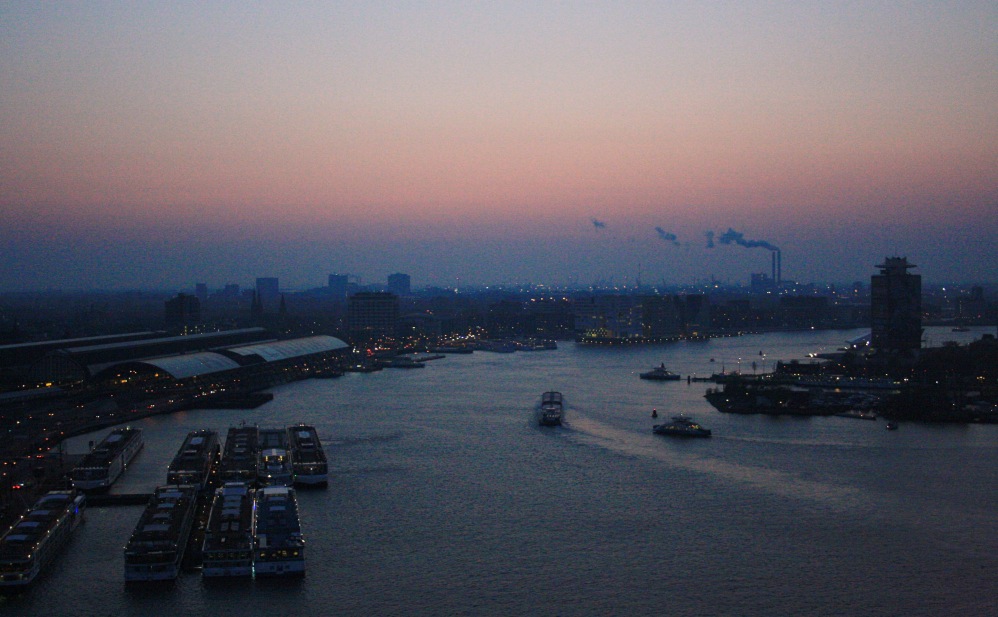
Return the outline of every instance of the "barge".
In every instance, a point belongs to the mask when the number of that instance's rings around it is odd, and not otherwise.
[[[258,474],[258,460],[259,452],[258,431],[255,426],[229,427],[219,468],[219,481],[223,484],[231,482],[242,482],[251,485],[256,483]]]
[[[71,476],[73,487],[82,491],[106,491],[117,480],[144,445],[141,429],[125,427],[114,430],[97,445],[91,452],[87,454],[73,470]]]
[[[74,490],[52,491],[40,498],[30,510],[20,517],[0,539],[0,589],[14,589],[27,587],[57,555],[70,538],[73,532],[83,519],[86,500],[84,494]]]
[[[314,427],[309,425],[301,424],[287,428],[290,446],[295,485],[314,486],[326,486],[328,482],[328,464],[326,456]]]
[[[124,577],[126,582],[173,580],[178,576],[195,517],[198,488],[192,485],[168,485],[158,487],[143,512],[124,550]]]
[[[202,551],[203,566],[202,573],[203,578],[224,577],[250,577],[253,572],[253,556],[254,492],[246,483],[232,482],[224,485],[216,490],[209,518]]]
[[[256,577],[279,576],[303,576],[305,572],[304,540],[301,531],[296,492],[294,488],[283,486],[272,486],[257,490],[255,495],[256,511],[256,520],[254,528],[254,572]]]
[[[269,486],[274,485],[291,486],[294,480],[293,475],[293,463],[289,446],[288,435],[286,429],[259,429],[259,454],[258,481],[261,486]]]
[[[217,432],[205,429],[190,432],[169,467],[167,475],[167,485],[193,485],[198,490],[204,490],[210,481],[212,468],[217,460],[219,452],[219,442]]]

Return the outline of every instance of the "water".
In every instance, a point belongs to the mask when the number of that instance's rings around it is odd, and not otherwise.
[[[122,549],[142,509],[137,507],[94,508],[62,556],[27,594],[0,601],[4,615],[398,615],[983,615],[998,612],[998,426],[903,425],[899,431],[886,432],[883,423],[841,418],[780,418],[720,414],[701,398],[707,384],[643,381],[636,374],[660,362],[683,375],[740,368],[743,372],[837,347],[860,331],[760,335],[632,349],[583,349],[566,343],[556,352],[451,356],[419,370],[393,370],[295,383],[275,390],[275,400],[255,410],[200,410],[141,420],[148,444],[115,491],[149,491],[164,479],[167,465],[189,429],[210,427],[223,431],[241,421],[274,427],[300,421],[315,424],[330,456],[332,480],[328,489],[299,492],[309,571],[302,581],[238,581],[207,585],[194,573],[164,587],[131,589],[122,582]],[[674,440],[651,434],[653,407],[663,419],[682,410],[714,431],[710,440]],[[567,426],[538,428],[531,413],[542,392],[553,388],[566,394]],[[69,441],[68,452],[81,452],[104,432]],[[981,333],[953,334],[939,330],[939,340]]]

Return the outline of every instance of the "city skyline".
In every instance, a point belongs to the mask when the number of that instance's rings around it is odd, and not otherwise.
[[[310,7],[282,3],[161,6],[157,3],[57,5],[0,2],[0,206],[5,228],[0,237],[0,291],[61,289],[190,288],[196,280],[218,285],[275,275],[289,288],[319,287],[332,271],[380,281],[390,272],[409,272],[415,287],[542,283],[746,281],[753,272],[770,272],[770,247],[780,247],[785,280],[841,282],[865,280],[885,256],[906,256],[927,282],[990,282],[998,268],[998,71],[998,6],[970,1],[954,5],[834,4],[613,4],[336,3]]]

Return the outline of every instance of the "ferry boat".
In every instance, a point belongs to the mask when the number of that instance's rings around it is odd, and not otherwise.
[[[258,481],[261,486],[279,485],[291,486],[294,480],[293,473],[293,464],[289,447],[288,435],[286,429],[259,429],[259,444],[260,448],[258,472]]]
[[[211,478],[211,470],[218,457],[219,449],[219,442],[217,432],[210,430],[205,429],[190,432],[169,467],[167,475],[167,484],[174,485],[193,485],[199,490],[203,490],[208,484]]]
[[[224,485],[216,490],[209,518],[202,551],[203,561],[202,576],[206,578],[217,577],[247,577],[253,574],[253,554],[254,492],[246,483],[232,482]]]
[[[256,577],[277,576],[302,576],[305,572],[304,540],[301,531],[296,493],[294,488],[283,486],[273,486],[258,489],[255,496],[256,514],[254,533],[254,572]]]
[[[126,582],[173,580],[178,576],[195,518],[197,487],[192,485],[168,485],[158,487],[142,514],[124,550],[124,577]]]
[[[686,416],[681,414],[673,417],[671,423],[655,425],[653,428],[653,433],[661,435],[687,437],[711,437],[711,431],[703,427]]]
[[[126,427],[114,430],[97,445],[91,452],[87,454],[73,470],[71,477],[74,488],[83,491],[105,491],[117,480],[144,445],[141,429]]]
[[[230,482],[243,482],[251,485],[256,483],[258,474],[258,459],[259,455],[258,430],[256,426],[243,426],[239,427],[229,427],[222,456],[219,467],[219,481],[223,484]]]
[[[542,398],[538,420],[539,424],[543,426],[556,426],[562,424],[563,416],[563,398],[561,393],[556,391],[549,391],[542,394]]]
[[[656,367],[649,371],[640,373],[639,377],[646,380],[667,381],[676,381],[680,380],[681,376],[668,370],[663,363],[658,367]]]
[[[326,456],[314,427],[304,424],[300,424],[287,429],[291,450],[295,485],[320,486],[328,485],[328,466]]]
[[[49,492],[40,498],[29,511],[20,517],[0,539],[0,588],[11,589],[22,588],[31,584],[41,572],[55,557],[70,538],[72,533],[83,519],[86,502],[85,495],[74,489]]]

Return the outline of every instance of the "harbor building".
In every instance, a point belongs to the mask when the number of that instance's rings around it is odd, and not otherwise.
[[[892,354],[906,354],[918,351],[921,346],[922,331],[921,322],[921,276],[909,273],[908,270],[917,266],[908,263],[905,257],[888,257],[884,263],[876,266],[882,270],[871,277],[871,344],[876,350]]]

